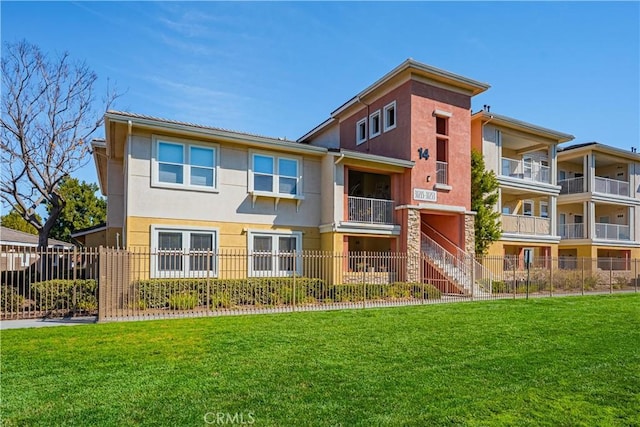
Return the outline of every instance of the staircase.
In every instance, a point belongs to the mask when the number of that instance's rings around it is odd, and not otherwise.
[[[491,291],[492,276],[490,271],[483,266],[474,259],[473,255],[468,254],[432,227],[423,221],[422,226],[434,234],[448,242],[450,247],[455,248],[455,253],[451,253],[433,239],[422,232],[421,250],[426,261],[438,271],[460,294],[473,296],[490,295]]]

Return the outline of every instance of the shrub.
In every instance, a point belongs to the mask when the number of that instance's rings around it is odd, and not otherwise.
[[[7,285],[3,285],[0,289],[0,311],[5,312],[14,312],[19,310],[23,307],[25,299],[22,295],[19,295],[15,288],[11,286]]]
[[[195,308],[198,304],[198,297],[196,294],[189,292],[182,292],[175,294],[171,295],[168,300],[169,308],[176,310],[189,310]]]
[[[33,283],[30,288],[33,290],[36,302],[36,308],[43,311],[56,310],[77,310],[94,311],[97,307],[97,295],[96,297],[97,284],[96,280],[90,279],[83,279],[71,280],[61,279]]]

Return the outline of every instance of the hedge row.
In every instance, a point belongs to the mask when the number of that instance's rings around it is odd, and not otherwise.
[[[65,280],[61,279],[32,283],[31,288],[35,298],[36,308],[43,311],[56,310],[78,310],[92,312],[97,310],[97,282],[93,279],[87,279]]]
[[[366,292],[366,300],[407,298],[428,299],[437,299],[441,297],[440,290],[428,284],[397,282],[390,284],[351,284],[328,285],[321,279],[295,278],[295,293],[293,278],[252,278],[250,279],[210,279],[207,287],[207,281],[200,279],[153,279],[134,282],[131,290],[133,295],[137,295],[138,309],[189,309],[199,306],[206,306],[208,301],[210,308],[227,308],[244,305],[259,306],[291,305],[295,300],[295,304],[322,302],[349,302],[362,301]]]

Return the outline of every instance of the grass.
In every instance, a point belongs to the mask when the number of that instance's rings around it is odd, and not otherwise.
[[[2,331],[1,353],[2,419],[4,425],[206,425],[204,416],[213,425],[240,423],[260,425],[375,425],[636,426],[640,425],[640,295],[574,297],[378,309],[102,324],[84,326]]]

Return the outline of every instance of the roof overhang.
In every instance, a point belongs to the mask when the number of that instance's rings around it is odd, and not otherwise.
[[[457,91],[462,92],[470,96],[474,96],[483,92],[490,88],[489,84],[481,82],[431,66],[419,62],[412,59],[407,59],[398,66],[331,113],[331,117],[337,117],[354,105],[360,103],[362,99],[377,91],[383,87],[396,80],[406,80],[418,78],[428,83],[432,82],[438,85]]]
[[[488,123],[515,130],[528,134],[534,135],[559,142],[560,143],[570,141],[575,138],[573,135],[560,132],[546,128],[509,117],[482,110],[472,115],[471,121],[481,120],[484,123]]]
[[[636,162],[640,162],[640,153],[636,153],[611,146],[595,142],[589,143],[577,144],[573,146],[561,147],[558,151],[558,158],[563,157],[572,157],[582,155],[594,151],[609,155],[615,157],[619,157]]]
[[[109,111],[105,115],[105,127],[108,133],[112,124],[124,124],[133,128],[146,129],[152,132],[169,132],[188,137],[205,137],[220,142],[225,142],[265,149],[275,150],[305,155],[320,156],[327,152],[327,148],[312,146],[291,141],[249,134],[188,123],[140,115],[125,112]],[[111,141],[107,135],[107,144]]]
[[[392,158],[342,149],[343,150],[330,152],[328,153],[336,158],[335,163],[343,162],[348,165],[390,172],[402,173],[406,169],[410,169],[415,166],[415,162],[413,161]]]
[[[100,190],[102,195],[106,196],[108,191],[107,184],[108,183],[107,176],[107,161],[108,161],[106,149],[106,141],[99,139],[94,139],[91,144],[93,156],[94,161],[96,168]]]

